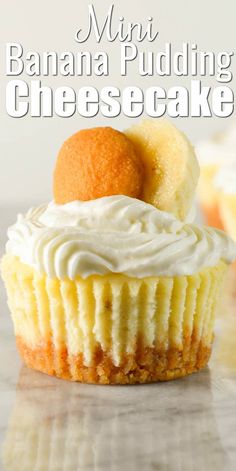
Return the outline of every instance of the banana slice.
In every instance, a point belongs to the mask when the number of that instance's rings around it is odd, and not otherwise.
[[[190,143],[182,132],[181,132],[168,121],[160,119],[161,120],[144,120],[124,132],[132,142],[144,166],[144,178],[141,199],[146,202],[151,204],[158,208],[172,213],[181,220],[185,219],[191,207],[199,175],[199,167],[194,150]]]

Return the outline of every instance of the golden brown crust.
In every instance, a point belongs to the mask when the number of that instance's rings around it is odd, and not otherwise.
[[[218,204],[217,204],[210,206],[202,205],[202,209],[204,217],[204,219],[207,225],[218,228],[219,229],[224,230],[223,223],[220,215],[219,208]]]
[[[17,337],[17,346],[20,354],[27,366],[36,370],[65,379],[87,383],[106,384],[125,384],[146,383],[176,379],[190,374],[206,366],[211,353],[211,348],[205,345],[201,342],[191,340],[186,338],[182,351],[173,348],[167,351],[161,351],[154,348],[140,348],[135,355],[126,355],[123,359],[122,365],[118,367],[114,365],[110,356],[99,348],[94,356],[93,365],[88,367],[84,365],[82,354],[75,356],[69,357],[65,347],[55,352],[52,342],[45,342],[40,346],[33,349],[28,346],[21,337]]]
[[[86,201],[101,197],[121,194],[133,197],[139,197],[142,191],[143,171],[142,163],[136,153],[132,142],[122,133],[110,127],[99,127],[97,128],[81,130],[65,141],[59,153],[54,173],[54,198],[57,204],[62,204],[76,200]]]

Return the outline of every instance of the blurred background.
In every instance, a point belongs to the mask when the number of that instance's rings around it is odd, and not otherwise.
[[[17,212],[25,212],[29,207],[49,201],[52,197],[52,174],[58,150],[65,139],[81,128],[103,125],[110,125],[121,130],[131,125],[135,121],[121,115],[111,120],[100,116],[92,119],[83,118],[76,114],[70,118],[33,118],[29,116],[19,119],[10,118],[5,111],[5,87],[11,77],[5,77],[5,43],[10,42],[20,42],[26,51],[55,51],[59,52],[80,50],[74,39],[75,32],[80,28],[87,30],[88,4],[93,3],[100,19],[104,18],[112,2],[115,6],[114,19],[123,15],[127,21],[140,22],[153,15],[159,34],[155,44],[145,43],[152,50],[162,51],[166,42],[171,42],[174,50],[179,50],[184,42],[197,43],[198,50],[213,51],[233,50],[235,46],[236,0],[217,1],[213,0],[90,0],[42,0],[38,2],[27,0],[0,0],[0,237],[0,258],[4,250],[7,227],[15,221]],[[213,469],[222,469],[222,459],[228,470],[226,453],[233,453],[235,449],[235,413],[235,350],[235,300],[230,311],[226,301],[224,307],[225,330],[221,328],[222,340],[216,353],[222,356],[221,364],[213,359],[213,370],[208,370],[184,383],[183,400],[179,402],[182,392],[175,393],[175,383],[170,384],[166,395],[166,385],[159,393],[151,406],[143,424],[146,438],[153,435],[156,449],[155,425],[160,430],[166,442],[168,427],[163,429],[162,422],[166,425],[168,406],[178,420],[174,422],[174,433],[169,434],[174,453],[169,453],[170,447],[164,448],[164,459],[174,462],[176,457],[176,469],[187,466],[186,453],[195,470],[206,459],[206,470],[214,463]],[[47,448],[49,425],[53,422],[54,438],[61,447],[61,437],[68,432],[67,423],[78,423],[81,429],[80,449],[84,447],[86,459],[93,460],[93,453],[88,453],[87,440],[103,451],[99,455],[104,465],[104,432],[114,431],[108,439],[108,443],[116,444],[116,435],[119,431],[124,440],[134,424],[139,434],[143,427],[136,427],[136,421],[129,423],[125,414],[109,406],[110,411],[102,427],[99,420],[103,410],[100,406],[102,390],[94,396],[78,393],[73,397],[73,388],[68,394],[67,385],[62,383],[56,391],[45,383],[48,394],[43,394],[37,382],[44,379],[31,379],[33,390],[26,387],[27,371],[20,374],[15,410],[10,427],[10,436],[15,440],[7,447],[22,452],[33,437],[35,445],[35,431],[41,433]],[[201,208],[207,222],[218,227],[223,227],[236,240],[236,176],[235,181],[235,196],[232,191],[229,196],[215,187],[214,180],[225,159],[236,162],[236,124],[233,116],[227,119],[213,118],[178,118],[173,121],[176,126],[185,132],[195,145],[203,141],[198,150],[201,155],[201,182],[198,192]],[[54,89],[59,86],[66,85],[77,89],[88,84],[99,89],[107,84],[122,88],[133,85],[144,89],[157,85],[167,88],[176,85],[189,86],[192,77],[139,77],[135,63],[129,66],[128,77],[119,76],[120,44],[103,41],[97,45],[92,36],[83,49],[93,52],[104,50],[110,55],[110,77],[42,77],[42,85],[49,85]],[[1,322],[1,357],[8,360],[2,363],[4,373],[0,379],[3,402],[0,430],[0,440],[5,434],[5,425],[13,405],[20,362],[16,357],[10,315],[6,309],[5,292],[0,278]],[[54,404],[56,412],[62,411],[62,420],[54,419],[54,410],[45,416],[45,404],[38,401],[39,392],[41,400]],[[218,86],[215,77],[202,78],[203,83],[213,87]],[[69,415],[67,408],[81,402],[77,415]],[[147,458],[146,442],[141,436],[141,450],[137,456],[142,456],[142,447]],[[182,428],[194,438],[185,440],[179,432]],[[236,167],[234,163],[235,174],[229,170],[233,189]],[[235,76],[229,86],[236,92]],[[129,452],[130,440],[124,445],[124,452]],[[129,464],[136,466],[131,450]],[[15,422],[14,416],[17,411],[16,424],[17,435],[13,434]],[[211,136],[219,133],[221,138],[211,141]],[[21,420],[25,416],[29,432],[26,436],[25,422]],[[174,404],[175,395],[180,405],[180,411]],[[151,452],[151,467],[156,466]],[[19,76],[29,82],[31,77]],[[65,412],[61,407],[61,402],[66,404]],[[194,430],[194,417],[201,417],[196,422]],[[148,439],[148,448],[152,447],[152,441]],[[76,459],[77,455],[72,453],[70,459]],[[133,411],[133,397],[129,405]],[[234,57],[232,71],[236,70]],[[161,466],[159,453],[157,467]],[[96,457],[95,467],[100,467]],[[125,465],[126,454],[122,453]]]
[[[92,119],[82,118],[75,114],[72,118],[32,118],[27,116],[20,119],[15,119],[8,116],[5,110],[5,89],[7,81],[12,77],[5,77],[5,42],[21,42],[25,51],[34,50],[39,52],[54,50],[60,52],[68,50],[76,52],[79,46],[74,40],[74,34],[80,28],[87,30],[88,16],[87,4],[93,3],[98,13],[98,18],[103,20],[112,1],[108,0],[90,2],[86,0],[70,0],[66,2],[51,1],[31,2],[24,0],[12,2],[1,0],[1,10],[0,45],[1,49],[0,102],[0,157],[1,161],[0,184],[0,205],[6,208],[16,203],[21,207],[47,201],[52,198],[51,188],[53,167],[59,147],[66,138],[80,128],[101,125],[111,125],[119,129],[129,126],[133,120],[121,116],[111,119],[98,116]],[[146,43],[152,49],[163,50],[165,42],[171,42],[174,50],[181,48],[183,42],[197,42],[199,50],[232,50],[235,43],[235,0],[227,0],[220,2],[200,0],[196,2],[185,0],[147,0],[143,2],[120,0],[114,2],[114,24],[119,16],[123,15],[127,21],[142,21],[149,16],[154,16],[159,36],[154,44]],[[42,84],[49,85],[55,89],[59,85],[72,86],[75,90],[84,85],[95,86],[99,89],[106,85],[113,85],[121,88],[131,85],[139,86],[144,89],[157,84],[166,88],[175,85],[189,86],[191,77],[139,77],[136,63],[129,67],[128,77],[119,77],[119,65],[120,47],[119,43],[108,43],[105,39],[98,45],[92,35],[90,40],[84,44],[84,50],[96,51],[104,50],[110,53],[110,77],[42,77]],[[188,134],[193,143],[227,127],[232,119],[208,118],[176,118],[174,123]],[[213,87],[218,85],[214,77],[208,77],[202,81]],[[229,85],[235,90],[235,78]],[[24,79],[24,73],[19,78]],[[30,76],[25,79],[30,82]]]

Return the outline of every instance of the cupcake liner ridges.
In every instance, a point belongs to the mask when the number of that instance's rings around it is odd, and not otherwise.
[[[210,356],[213,336],[213,325],[222,277],[227,266],[222,261],[215,267],[207,268],[197,274],[189,276],[133,278],[117,274],[91,276],[86,279],[65,280],[51,279],[23,263],[15,256],[5,255],[2,262],[2,272],[7,288],[9,305],[12,315],[19,352],[28,366],[52,375],[73,380],[106,384],[148,382],[171,379],[189,374],[205,366]]]

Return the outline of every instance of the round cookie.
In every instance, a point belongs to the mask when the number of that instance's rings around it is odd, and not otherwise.
[[[79,131],[64,142],[59,152],[54,173],[54,184],[53,188],[55,203],[62,204],[76,200],[85,201],[95,199],[100,197],[121,194],[136,198],[139,198],[142,192],[143,171],[143,167],[140,159],[135,152],[134,146],[130,140],[122,133],[109,127],[99,127]]]

